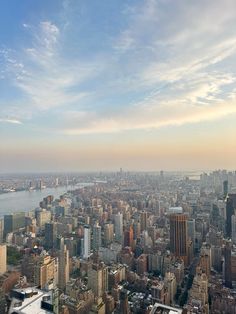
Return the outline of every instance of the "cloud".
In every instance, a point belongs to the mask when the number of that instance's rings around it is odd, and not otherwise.
[[[81,115],[81,119],[77,117],[73,119],[71,115],[70,122],[73,127],[68,127],[61,130],[58,132],[67,135],[99,134],[108,133],[115,133],[133,130],[149,130],[167,127],[181,126],[187,124],[192,124],[215,121],[236,113],[236,107],[235,102],[219,102],[214,106],[198,107],[183,103],[182,104],[177,101],[173,101],[169,103],[162,104],[154,109],[150,109],[153,105],[152,103],[149,109],[145,110],[145,108],[133,108],[126,112],[126,115],[117,116],[104,118],[93,113],[88,113]],[[84,124],[84,119],[86,117],[86,121]],[[73,126],[73,124],[78,126]]]
[[[0,122],[3,123],[18,124],[20,125],[23,124],[20,120],[15,119],[11,118],[0,118]]]
[[[7,74],[10,81],[20,93],[21,99],[20,109],[24,112],[29,111],[28,118],[36,120],[48,112],[52,118],[51,122],[40,120],[42,129],[71,135],[78,134],[91,134],[115,132],[130,130],[157,128],[168,126],[174,126],[223,118],[230,113],[235,113],[234,105],[231,101],[235,96],[236,66],[234,60],[236,52],[236,30],[234,26],[236,15],[236,5],[234,0],[216,1],[214,5],[209,1],[165,1],[147,0],[135,3],[131,6],[125,4],[123,11],[117,13],[125,22],[114,28],[113,37],[109,40],[110,46],[96,44],[100,49],[91,49],[91,35],[101,21],[94,21],[94,25],[76,19],[76,25],[70,25],[69,29],[63,26],[68,22],[66,14],[69,7],[72,15],[74,1],[64,0],[62,7],[64,8],[63,23],[53,23],[49,20],[42,21],[37,25],[22,24],[26,31],[31,35],[30,43],[19,52],[9,51],[2,53],[6,61],[6,68],[3,75]],[[67,49],[67,44],[80,52],[70,55]],[[70,23],[74,23],[75,19],[70,19]],[[107,38],[104,32],[104,43]],[[19,100],[15,106],[19,107]],[[81,20],[86,16],[82,14]],[[74,33],[69,35],[72,29]]]
[[[87,91],[80,90],[79,84],[93,75],[99,69],[99,65],[92,63],[81,62],[78,60],[71,60],[68,58],[63,58],[60,54],[60,29],[50,21],[43,21],[36,27],[30,25],[30,30],[32,37],[32,43],[31,47],[26,47],[19,53],[7,51],[5,54],[6,70],[9,78],[13,83],[16,88],[22,92],[22,96],[27,107],[34,115],[37,111],[48,110],[62,106],[68,106],[72,104],[78,105],[80,101],[88,95]]]
[[[21,25],[25,28],[30,28],[30,25],[26,23],[24,23]]]

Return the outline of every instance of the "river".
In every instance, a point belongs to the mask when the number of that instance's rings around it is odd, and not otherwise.
[[[45,197],[49,195],[53,195],[54,199],[67,192],[67,190],[72,190],[80,187],[92,185],[88,183],[82,183],[77,186],[63,186],[52,188],[47,188],[40,190],[25,191],[13,192],[5,193],[0,195],[0,217],[6,214],[17,212],[27,212],[39,206],[39,202]]]

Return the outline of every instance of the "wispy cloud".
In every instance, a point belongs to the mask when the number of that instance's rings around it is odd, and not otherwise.
[[[71,127],[68,124],[67,128],[62,129],[58,132],[68,135],[97,134],[106,133],[114,133],[132,130],[146,130],[157,129],[165,127],[181,126],[187,124],[194,124],[202,122],[219,120],[232,114],[236,114],[236,107],[234,102],[220,102],[213,107],[209,106],[205,107],[201,106],[198,107],[189,105],[185,103],[180,104],[178,101],[173,101],[168,103],[162,104],[154,109],[150,109],[153,105],[152,103],[149,108],[133,108],[126,112],[126,115],[104,118],[94,113],[89,113],[81,115],[81,118],[71,116],[68,122],[70,121]],[[84,123],[84,118],[86,118],[86,123]],[[81,125],[78,127],[75,125]]]
[[[0,118],[0,122],[3,123],[18,124],[20,125],[23,124],[20,120],[15,119],[11,118]]]
[[[82,41],[78,34],[68,41],[66,32],[72,29],[76,32],[77,25],[72,25],[69,30],[63,27],[67,23],[66,14],[63,15],[63,24],[43,21],[36,25],[23,24],[24,31],[31,35],[31,42],[18,52],[5,49],[3,54],[6,62],[5,74],[21,95],[21,110],[31,112],[27,115],[36,121],[38,116],[49,111],[53,117],[51,125],[46,125],[48,130],[56,131],[71,135],[77,134],[118,132],[126,130],[146,129],[195,123],[223,118],[227,115],[236,113],[233,101],[235,95],[236,67],[234,60],[236,52],[236,30],[234,26],[236,15],[236,5],[234,0],[216,1],[214,5],[209,1],[199,1],[195,3],[182,0],[178,1],[164,1],[146,0],[141,2],[134,2],[132,6],[124,5],[123,12],[116,12],[127,22],[115,29],[110,45],[102,50],[89,51],[91,38],[85,35]],[[74,44],[73,40],[77,40],[74,49],[87,44],[87,53],[77,53],[72,58],[66,47],[67,43]],[[65,11],[73,5],[73,1],[64,1],[62,6]]]
[[[98,71],[98,67],[92,63],[83,63],[78,60],[72,60],[60,56],[60,31],[58,27],[49,21],[44,21],[37,26],[23,27],[29,28],[32,36],[32,46],[23,49],[22,53],[10,52],[5,53],[6,66],[6,70],[15,87],[19,89],[22,93],[24,101],[27,105],[28,109],[35,113],[35,110],[49,110],[56,107],[67,106],[74,104],[78,105],[81,99],[87,96],[88,92],[81,90],[79,84]]]

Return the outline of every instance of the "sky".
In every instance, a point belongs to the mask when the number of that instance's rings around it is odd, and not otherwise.
[[[236,169],[236,1],[232,0],[102,0],[1,0],[0,6],[0,172],[63,171],[108,171],[122,168],[129,171],[190,170]]]

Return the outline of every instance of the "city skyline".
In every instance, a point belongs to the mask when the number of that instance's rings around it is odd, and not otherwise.
[[[234,137],[236,133],[236,91],[235,87],[236,75],[235,55],[236,51],[236,4],[234,0],[220,1],[179,1],[167,0],[93,1],[57,0],[34,2],[26,0],[15,1],[0,3],[0,137],[1,141],[0,172],[95,171],[113,171],[122,167],[125,171],[194,170],[235,169],[236,144]]]

